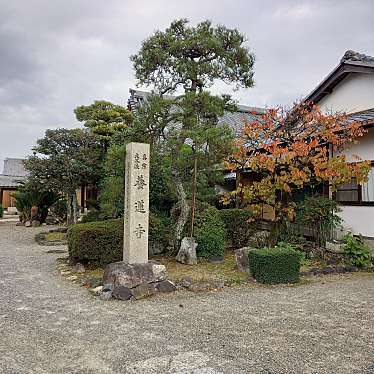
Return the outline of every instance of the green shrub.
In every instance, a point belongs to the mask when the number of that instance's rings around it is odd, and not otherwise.
[[[66,199],[61,199],[57,201],[50,207],[50,210],[56,217],[62,221],[66,221],[67,217],[67,203]]]
[[[302,258],[302,254],[291,247],[293,246],[279,246],[279,247],[251,250],[248,255],[250,272],[257,281],[268,284],[289,283],[294,283],[299,281],[299,274]]]
[[[305,200],[298,204],[297,209],[296,222],[307,227],[311,230],[316,241],[321,246],[325,246],[327,240],[329,240],[331,235],[332,230],[341,226],[342,220],[338,213],[341,212],[341,209],[336,201],[327,197],[319,196],[315,196],[313,197],[307,197]]]
[[[214,207],[210,206],[202,212],[198,214],[196,218],[195,233],[194,235],[198,243],[197,250],[197,255],[204,258],[223,257],[225,245],[225,236],[226,234],[225,227],[218,210]]]
[[[90,261],[102,264],[105,264],[122,260],[123,256],[123,219],[114,219],[110,220],[96,222],[80,223],[70,226],[68,230],[67,236],[69,253],[69,257],[75,260],[84,261]],[[150,213],[149,226],[149,241],[159,243],[166,249],[168,237],[167,226],[163,220]]]
[[[0,203],[0,218],[3,218],[4,213],[4,209],[2,205]]]
[[[91,261],[103,264],[122,260],[123,254],[123,220],[117,219],[98,222],[83,223],[70,226],[67,233],[69,257],[75,260],[84,261]]]
[[[83,215],[80,221],[82,223],[94,222],[103,221],[115,218],[109,214],[108,211],[104,210],[91,210],[86,213],[88,214]]]
[[[248,245],[251,238],[256,230],[256,225],[253,219],[253,215],[249,210],[241,209],[221,209],[219,213],[225,225],[226,231],[226,238],[229,246],[236,248],[234,249],[244,247]]]
[[[25,190],[25,187],[23,187],[12,195],[16,200],[16,206],[19,213],[19,217],[22,222],[27,222],[25,221],[31,220],[31,210],[33,206],[37,206],[38,210],[37,216],[37,220],[42,223],[44,223],[47,217],[49,208],[59,200],[61,196],[51,191],[47,191]]]
[[[368,246],[364,242],[362,237],[356,237],[351,234],[347,234],[343,239],[345,244],[344,247],[344,252],[347,263],[354,266],[359,267],[364,267],[370,265],[372,259],[372,255],[370,250]]]

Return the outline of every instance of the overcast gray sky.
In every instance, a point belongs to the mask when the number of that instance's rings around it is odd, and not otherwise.
[[[78,105],[89,104],[96,99],[105,99],[122,105],[127,101],[129,88],[136,84],[129,56],[137,52],[143,40],[157,29],[165,29],[175,18],[188,18],[194,23],[207,19],[238,29],[248,37],[247,44],[256,56],[254,88],[231,93],[240,103],[253,106],[271,106],[279,104],[288,104],[308,93],[337,64],[346,50],[351,49],[374,56],[374,0],[295,1],[291,0],[191,0],[185,1],[165,0],[0,0],[0,166],[4,157],[23,157],[31,152],[31,148],[47,128],[81,126],[74,120],[73,109]]]

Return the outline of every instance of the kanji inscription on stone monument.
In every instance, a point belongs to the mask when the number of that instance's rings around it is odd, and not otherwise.
[[[138,263],[148,263],[148,230],[149,208],[149,144],[137,143],[129,143],[126,147],[125,176],[125,184],[124,239],[124,247],[123,258],[124,262],[131,264]]]

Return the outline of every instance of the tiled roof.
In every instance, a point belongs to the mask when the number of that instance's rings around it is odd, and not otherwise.
[[[260,115],[265,113],[266,109],[262,108],[245,106],[243,105],[238,105],[238,110],[235,112],[226,112],[219,120],[219,124],[227,124],[232,128],[236,135],[239,134],[245,122],[255,119],[256,115]],[[128,101],[128,105],[129,109],[135,111],[144,101],[151,93],[149,92],[142,91],[130,89],[130,97]],[[172,98],[172,96],[165,96],[165,98]]]
[[[239,106],[239,110],[235,112],[226,112],[219,120],[219,124],[225,124],[232,128],[235,134],[239,135],[245,123],[255,120],[258,115],[265,113],[265,111],[263,108],[259,108]]]
[[[23,176],[23,177],[27,175],[27,172],[25,168],[23,163],[24,159],[12,158],[6,158],[4,161],[4,167],[2,175],[9,176]]]
[[[3,174],[0,174],[0,187],[11,187],[11,188],[19,186],[19,181],[24,180],[27,175],[27,172],[23,164],[24,159],[10,158],[5,158],[4,163]]]
[[[367,110],[366,110],[350,114],[349,116],[349,120],[353,121],[357,121],[364,122],[369,125],[374,124],[374,108],[372,108]]]
[[[374,66],[374,57],[363,54],[357,52],[352,50],[347,50],[349,51],[346,51],[341,60],[341,63],[352,64],[357,64],[369,66]]]
[[[308,94],[305,98],[305,100],[312,101],[317,104],[322,98],[331,93],[336,86],[343,80],[348,76],[353,73],[374,73],[374,57],[363,54],[351,50],[347,50],[341,59],[338,66],[337,66],[323,79],[321,83]]]
[[[0,188],[9,187],[14,188],[12,187],[17,187],[20,185],[19,181],[21,181],[26,177],[18,176],[19,177],[15,176],[0,175]]]

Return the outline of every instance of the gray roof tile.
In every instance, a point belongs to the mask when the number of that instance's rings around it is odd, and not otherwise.
[[[349,116],[349,120],[351,121],[370,122],[374,122],[374,108],[372,108],[370,109],[350,114]]]
[[[0,175],[0,188],[9,187],[7,188],[11,187],[12,188],[17,187],[21,184],[19,182],[25,179],[25,177],[19,176],[18,177],[14,176]]]
[[[26,176],[27,172],[25,168],[23,163],[24,159],[12,158],[6,158],[4,161],[4,167],[2,175],[9,176]]]

